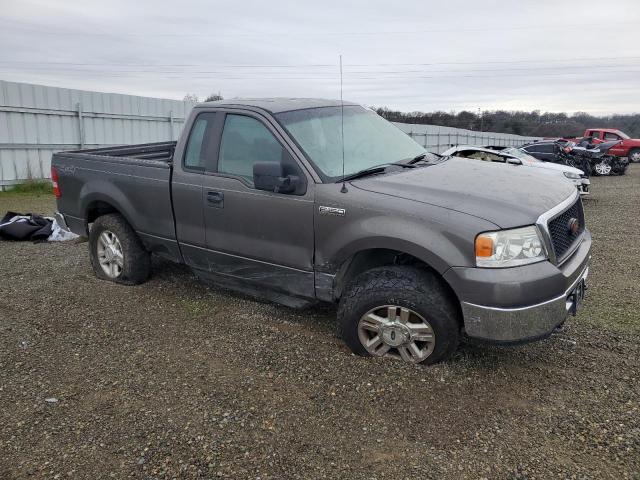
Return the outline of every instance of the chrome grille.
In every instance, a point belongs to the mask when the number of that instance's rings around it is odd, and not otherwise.
[[[579,197],[573,205],[559,215],[548,222],[548,228],[551,241],[558,263],[563,260],[565,255],[569,253],[573,245],[581,238],[585,228],[585,224],[583,207],[581,199]],[[574,217],[579,223],[579,229],[573,234],[570,229],[570,222]]]

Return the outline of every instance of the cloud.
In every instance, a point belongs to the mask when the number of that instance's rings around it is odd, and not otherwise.
[[[366,104],[409,110],[516,109],[602,113],[640,111],[636,93],[640,78],[640,54],[634,34],[640,22],[640,10],[636,0],[611,0],[603,13],[600,1],[451,1],[443,2],[333,1],[181,1],[65,1],[0,0],[0,75],[2,79],[76,88],[182,99],[187,91],[203,97],[219,90],[227,97],[292,96],[339,97],[338,54],[345,56],[344,97]],[[610,24],[602,15],[612,15]]]

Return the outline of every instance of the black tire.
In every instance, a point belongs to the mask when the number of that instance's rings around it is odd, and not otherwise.
[[[630,149],[628,160],[629,158],[629,163],[636,163],[640,162],[640,160],[634,159],[634,155],[640,155],[640,148],[635,148],[631,150]]]
[[[429,322],[435,335],[435,349],[421,364],[432,364],[448,359],[455,351],[459,343],[461,334],[459,315],[449,293],[439,278],[433,273],[425,269],[407,266],[387,266],[366,271],[355,278],[347,287],[340,301],[338,309],[338,332],[352,351],[357,355],[366,356],[370,355],[360,341],[358,334],[358,323],[364,314],[377,307],[385,305],[396,305],[408,308],[419,314]]]
[[[118,214],[108,214],[100,217],[94,222],[89,235],[89,246],[90,260],[95,274],[98,278],[122,284],[131,285],[143,283],[148,279],[150,271],[150,255],[135,232],[122,215]],[[98,259],[98,239],[104,231],[112,232],[117,238],[122,248],[123,265],[121,271],[117,277],[111,277],[105,273]]]

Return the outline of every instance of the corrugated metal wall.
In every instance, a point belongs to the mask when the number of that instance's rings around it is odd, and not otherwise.
[[[441,153],[455,145],[485,145],[518,146],[535,141],[540,140],[542,137],[529,137],[510,134],[474,131],[450,127],[416,124],[395,123],[400,129],[409,135],[417,142],[430,152],[437,153]]]
[[[181,131],[184,120],[193,106],[191,102],[117,94],[85,91],[10,82],[0,80],[0,187],[33,179],[50,178],[50,157],[56,151],[117,145],[165,141],[177,138]],[[430,151],[440,153],[453,145],[461,144],[484,145],[520,145],[539,138],[487,132],[481,132],[438,126],[396,123],[396,125]]]
[[[0,81],[0,187],[32,179],[50,178],[50,156],[57,151],[125,144],[144,143],[176,139],[193,104],[189,102],[118,94],[85,91],[10,82]]]

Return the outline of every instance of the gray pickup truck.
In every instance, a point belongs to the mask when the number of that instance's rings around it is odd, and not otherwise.
[[[297,308],[317,301],[337,303],[338,329],[355,354],[395,357],[411,363],[433,363],[451,356],[463,336],[506,344],[522,343],[547,337],[577,309],[585,293],[592,239],[585,225],[582,203],[574,186],[536,169],[514,170],[499,164],[453,157],[446,160],[429,154],[409,137],[370,110],[356,104],[314,99],[259,99],[202,103],[192,110],[179,141],[58,153],[52,159],[52,178],[61,220],[75,233],[88,236],[91,263],[97,277],[125,284],[138,284],[149,278],[151,253],[190,266],[198,276],[219,285]]]

